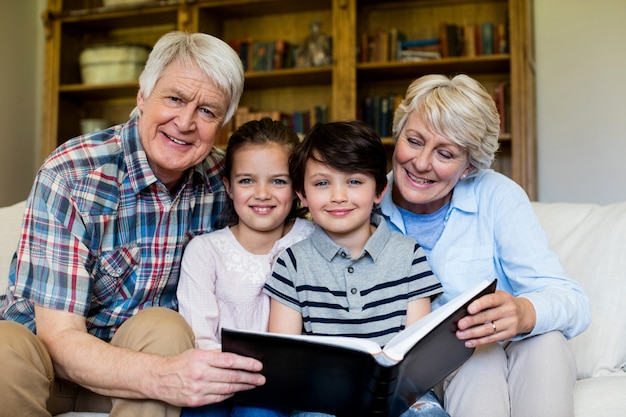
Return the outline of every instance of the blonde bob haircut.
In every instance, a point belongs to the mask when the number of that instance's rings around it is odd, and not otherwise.
[[[483,86],[475,80],[465,75],[458,75],[451,78],[441,75],[432,74],[420,77],[411,83],[402,102],[395,110],[392,129],[394,138],[397,141],[407,122],[408,117],[411,112],[416,111],[431,131],[446,138],[468,152],[470,164],[475,168],[470,175],[475,174],[478,170],[489,168],[493,162],[498,146],[498,140],[500,128],[500,119],[493,99]]]
[[[162,36],[153,47],[145,66],[139,78],[139,87],[140,93],[145,98],[149,97],[155,85],[166,68],[175,61],[186,66],[197,65],[227,96],[229,101],[223,124],[227,123],[233,116],[238,106],[244,88],[244,73],[240,57],[227,43],[213,36],[203,33],[188,33],[177,31],[172,31]],[[141,117],[141,111],[136,106],[131,113],[131,117]]]

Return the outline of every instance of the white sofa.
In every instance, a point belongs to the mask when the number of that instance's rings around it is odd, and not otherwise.
[[[590,328],[570,342],[575,354],[578,368],[578,380],[576,385],[575,400],[576,417],[626,417],[626,304],[623,299],[626,294],[626,202],[602,206],[589,204],[545,203],[534,203],[537,214],[548,235],[553,246],[571,276],[582,284],[590,299],[593,317]],[[18,238],[24,202],[0,209],[0,288],[2,292],[6,289],[6,283],[10,261]],[[81,413],[72,413],[64,415],[96,417],[96,414]]]

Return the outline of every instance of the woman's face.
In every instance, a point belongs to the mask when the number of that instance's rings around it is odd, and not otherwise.
[[[451,141],[431,131],[425,124],[417,112],[413,111],[409,114],[406,125],[399,135],[392,159],[394,182],[392,194],[394,203],[409,211],[420,214],[433,213],[451,199],[453,189],[461,177],[470,173],[472,168],[466,151]]]

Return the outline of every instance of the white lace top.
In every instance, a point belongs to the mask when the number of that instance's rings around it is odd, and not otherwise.
[[[269,297],[262,292],[267,277],[271,272],[275,260],[282,251],[293,244],[308,237],[314,229],[312,222],[297,218],[292,228],[287,234],[277,241],[269,253],[260,255],[250,253],[239,243],[229,228],[222,229],[193,238],[187,246],[182,260],[181,273],[177,293],[180,311],[192,328],[196,336],[196,346],[202,349],[216,349],[221,347],[221,331],[223,327],[253,330],[267,330],[269,314]]]

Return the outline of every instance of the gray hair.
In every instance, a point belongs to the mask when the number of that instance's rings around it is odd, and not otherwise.
[[[395,111],[393,121],[393,136],[396,141],[406,124],[409,114],[413,111],[418,112],[423,121],[434,132],[448,139],[468,152],[470,164],[477,169],[472,171],[473,175],[477,170],[489,168],[493,161],[499,145],[498,140],[500,129],[500,118],[493,99],[484,87],[480,83],[466,75],[458,75],[452,78],[433,74],[420,77],[411,83],[402,102]]]
[[[244,81],[243,68],[241,60],[235,51],[225,42],[213,36],[203,33],[186,33],[178,31],[172,31],[162,36],[153,47],[146,64],[139,78],[140,92],[146,98],[150,95],[156,83],[167,66],[176,61],[188,65],[197,64],[214,83],[228,95],[229,105],[223,123],[227,123],[233,116],[238,106],[243,91]],[[131,113],[131,117],[141,117],[141,110],[136,106]]]

